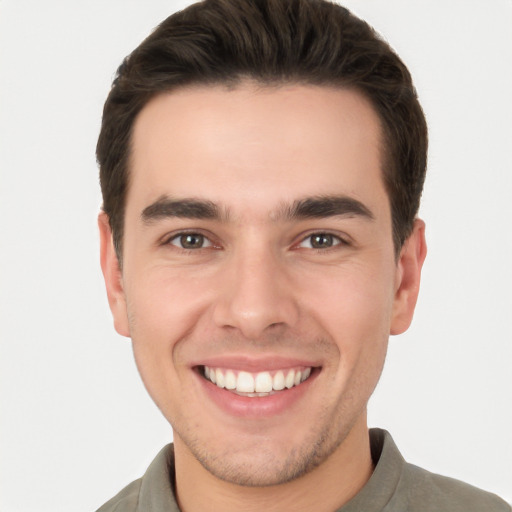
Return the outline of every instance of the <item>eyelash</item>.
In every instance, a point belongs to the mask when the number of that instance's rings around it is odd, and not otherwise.
[[[195,252],[204,249],[219,249],[220,245],[216,244],[209,236],[197,231],[183,231],[166,238],[161,245],[171,245],[184,251]],[[327,231],[315,231],[302,236],[302,237],[298,243],[294,244],[293,248],[299,249],[303,248],[313,250],[316,252],[325,252],[334,249],[339,246],[349,246],[350,242],[338,235]],[[201,247],[194,248],[182,246],[183,238],[188,236],[202,239]],[[313,237],[323,237],[331,240],[332,245],[325,247],[314,247],[312,243],[311,244]],[[310,243],[309,247],[302,247],[302,244],[306,243],[309,239]],[[205,247],[204,242],[208,242]],[[174,241],[178,241],[178,243],[173,243]]]
[[[167,238],[163,241],[163,245],[171,245],[181,250],[190,252],[194,251],[198,251],[202,249],[215,248],[219,248],[211,239],[211,238],[200,232],[196,231],[182,231],[171,236]],[[183,247],[183,245],[178,245],[180,241],[183,242],[183,238],[188,236],[191,237],[200,238],[209,245],[204,246],[203,244],[197,248]],[[178,241],[178,244],[174,244],[173,241]]]
[[[317,231],[306,234],[308,235],[302,237],[299,243],[294,246],[300,249],[302,245],[309,240],[310,242],[310,246],[306,248],[313,250],[317,252],[324,252],[329,250],[333,250],[340,246],[347,246],[351,244],[344,238],[339,235],[326,231]],[[325,247],[313,247],[311,242],[314,237],[321,237],[326,238],[331,240],[332,245]]]

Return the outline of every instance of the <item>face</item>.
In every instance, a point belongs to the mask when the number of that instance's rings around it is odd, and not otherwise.
[[[103,243],[102,263],[117,331],[132,338],[136,362],[148,391],[173,428],[176,448],[198,460],[211,474],[228,481],[248,485],[270,485],[284,482],[306,473],[343,448],[355,430],[366,429],[365,408],[382,370],[389,334],[404,331],[412,316],[424,251],[422,226],[419,222],[397,262],[393,248],[389,202],[382,180],[379,120],[369,103],[354,91],[308,86],[287,86],[261,89],[246,83],[231,91],[221,87],[189,88],[155,97],[141,112],[134,127],[130,187],[127,195],[122,275],[118,268],[106,219],[99,217]]]

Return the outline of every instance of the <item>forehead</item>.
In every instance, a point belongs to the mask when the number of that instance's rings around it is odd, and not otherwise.
[[[374,202],[386,195],[382,184],[381,159],[381,130],[378,116],[368,101],[356,91],[328,87],[293,85],[274,87],[260,87],[247,83],[234,89],[218,86],[202,86],[190,87],[159,95],[151,100],[140,113],[134,125],[127,207],[136,202],[139,209],[163,195],[203,198],[218,203],[236,211],[261,209],[267,212],[279,203],[292,201],[302,196],[342,194]]]

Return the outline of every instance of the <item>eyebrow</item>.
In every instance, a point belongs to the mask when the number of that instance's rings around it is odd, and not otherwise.
[[[142,210],[141,217],[144,223],[149,224],[155,221],[167,218],[208,219],[220,219],[225,216],[222,215],[218,206],[214,203],[207,200],[185,199],[173,199],[167,196],[162,196],[156,201]]]
[[[276,220],[282,217],[287,220],[333,217],[336,216],[361,217],[370,220],[374,220],[374,215],[369,208],[359,201],[351,197],[343,195],[329,195],[325,196],[319,196],[309,197],[294,201],[291,205],[282,207],[278,213]]]
[[[338,216],[359,217],[374,220],[374,216],[370,209],[361,202],[351,197],[342,195],[328,195],[326,196],[314,196],[296,200],[292,203],[283,205],[270,216],[273,221],[284,220],[295,220],[315,218],[322,218]],[[167,196],[162,196],[142,211],[141,217],[144,223],[148,224],[166,218],[202,219],[227,221],[229,216],[227,210],[223,210],[214,202],[207,200],[190,198],[180,199],[174,199]]]

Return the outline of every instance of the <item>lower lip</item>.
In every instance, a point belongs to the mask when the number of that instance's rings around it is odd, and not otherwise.
[[[258,418],[274,416],[284,412],[293,406],[308,390],[319,373],[319,368],[314,368],[309,378],[297,386],[277,392],[274,394],[262,397],[253,397],[241,396],[225,389],[217,386],[198,373],[197,376],[204,390],[211,400],[219,407],[230,415],[247,418],[251,417]]]

